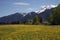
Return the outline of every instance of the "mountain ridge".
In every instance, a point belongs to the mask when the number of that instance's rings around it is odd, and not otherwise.
[[[48,19],[49,14],[54,10],[54,8],[50,8],[49,10],[48,8],[46,9],[42,12],[37,11],[39,12],[33,12],[25,13],[21,14],[23,13],[17,13],[19,12],[6,16],[0,18],[0,23],[4,23],[5,22],[10,23],[18,20],[22,22],[28,20],[28,19],[32,19],[36,16],[34,15],[38,15],[40,19],[41,17],[43,21]]]

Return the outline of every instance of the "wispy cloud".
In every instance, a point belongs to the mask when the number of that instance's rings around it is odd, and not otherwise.
[[[30,3],[20,2],[17,2],[13,3],[13,5],[30,5]]]

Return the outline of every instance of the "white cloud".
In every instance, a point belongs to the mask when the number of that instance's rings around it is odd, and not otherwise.
[[[12,4],[16,5],[30,5],[30,3],[20,2],[16,2]]]

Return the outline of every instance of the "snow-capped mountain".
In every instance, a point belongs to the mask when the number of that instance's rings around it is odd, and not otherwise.
[[[38,15],[40,19],[41,17],[43,21],[48,19],[48,18],[51,13],[55,8],[56,7],[58,6],[56,5],[51,5],[49,6],[41,6],[43,7],[39,10],[34,12],[24,13],[16,13],[6,16],[0,18],[0,23],[9,23],[14,22],[18,20],[22,22],[25,22],[27,20],[32,19],[37,15]]]
[[[45,10],[50,9],[57,7],[57,5],[48,5],[46,6],[42,6],[41,9],[40,9],[36,11],[35,12],[39,14],[40,13],[44,12]]]

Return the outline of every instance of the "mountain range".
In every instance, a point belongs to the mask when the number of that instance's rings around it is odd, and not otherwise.
[[[44,7],[39,10],[34,12],[24,13],[16,13],[6,16],[0,18],[0,23],[9,23],[14,22],[18,20],[23,21],[21,22],[28,20],[29,19],[33,19],[35,15],[38,15],[40,19],[41,17],[43,21],[44,20],[47,20],[49,15],[50,15],[50,13],[56,8],[51,6],[50,6],[46,6]]]

